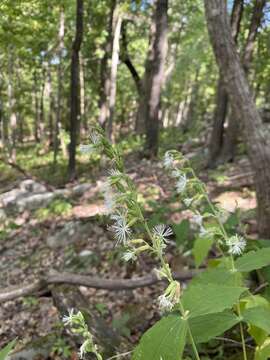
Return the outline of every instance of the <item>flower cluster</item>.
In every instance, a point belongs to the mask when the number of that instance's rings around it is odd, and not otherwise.
[[[200,237],[211,236],[217,239],[217,243],[222,245],[222,247],[227,246],[229,255],[239,255],[245,250],[246,242],[244,238],[237,235],[230,237],[228,235],[223,224],[227,221],[229,214],[224,210],[213,204],[212,203],[209,198],[204,184],[198,179],[193,170],[189,165],[188,161],[179,153],[175,151],[166,151],[164,158],[164,167],[168,170],[170,174],[176,181],[176,191],[181,194],[181,198],[185,206],[191,210],[194,214],[191,221],[198,227]],[[210,210],[202,215],[198,209],[202,205],[203,201],[207,205]],[[213,222],[205,229],[204,220],[208,218],[216,219],[215,220],[213,225]]]
[[[70,326],[71,330],[74,334],[78,334],[82,336],[84,340],[84,341],[81,346],[79,351],[79,355],[80,359],[83,359],[86,353],[92,353],[96,355],[97,360],[102,360],[102,357],[98,351],[97,345],[95,343],[94,345],[93,337],[89,330],[84,318],[83,314],[79,311],[75,314],[74,309],[70,309],[72,310],[69,310],[69,314],[64,316],[62,320],[65,326]]]

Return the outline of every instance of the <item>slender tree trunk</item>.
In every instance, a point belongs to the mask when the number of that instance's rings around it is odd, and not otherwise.
[[[199,86],[200,84],[198,80],[199,74],[200,69],[198,68],[196,71],[191,90],[190,100],[188,106],[187,114],[185,120],[185,122],[181,124],[181,127],[184,133],[188,131],[194,126],[194,122],[196,119],[196,105],[198,98],[199,90]]]
[[[244,70],[248,76],[251,63],[256,42],[256,36],[262,20],[263,16],[263,10],[267,0],[256,0],[255,2],[248,35],[242,57],[242,62]],[[221,154],[221,162],[225,162],[230,161],[234,159],[240,130],[240,120],[236,111],[236,113],[232,110],[230,115],[228,119],[228,126],[227,130],[225,134],[224,141]]]
[[[232,37],[229,25],[225,0],[204,0],[208,29],[214,51],[219,68],[224,77],[229,98],[233,111],[238,112],[243,124],[244,131],[249,157],[255,173],[254,179],[257,198],[259,235],[268,239],[270,236],[270,151],[269,142],[262,130],[263,125],[258,111],[255,105],[252,94],[250,90],[245,72],[236,49],[235,43]]]
[[[46,64],[43,64],[41,86],[39,104],[39,115],[40,139],[41,141],[44,140],[45,126],[45,122],[44,103],[44,97],[46,78]]]
[[[11,160],[14,162],[16,161],[16,150],[17,130],[17,118],[15,106],[16,104],[15,100],[14,87],[14,70],[13,55],[11,51],[11,49],[9,49],[8,58],[8,99],[9,113],[10,125],[11,133],[10,152],[9,150]]]
[[[111,57],[113,44],[112,43],[113,39],[112,35],[113,29],[113,19],[116,6],[116,0],[111,0],[110,13],[107,33],[108,33],[104,49],[104,55],[101,61],[100,68],[100,83],[99,106],[99,118],[98,120],[100,125],[104,128],[107,121],[109,117],[109,105],[110,81],[110,74],[109,70],[108,61]]]
[[[122,16],[119,11],[117,6],[114,13],[114,32],[112,52],[111,65],[110,85],[109,104],[109,116],[107,130],[108,139],[112,139],[113,127],[113,121],[114,117],[116,100],[117,82],[117,74],[119,58],[120,44],[120,40],[122,20]]]
[[[76,173],[76,152],[77,138],[79,133],[80,125],[80,95],[79,72],[79,53],[83,37],[83,0],[77,0],[76,25],[76,32],[74,41],[72,46],[71,67],[71,81],[70,85],[71,89],[70,104],[70,134],[69,157],[69,163],[68,167],[69,173],[69,179],[74,180]]]
[[[168,9],[168,0],[155,0],[154,2],[155,10],[153,16],[153,20],[151,28],[152,39],[149,51],[149,56],[146,62],[144,82],[144,89],[142,102],[143,102],[142,110],[143,122],[145,123],[146,133],[146,151],[148,156],[152,157],[157,155],[158,147],[159,126],[160,116],[161,94],[165,73],[165,63],[167,52]]]
[[[223,145],[224,125],[227,114],[228,102],[228,96],[225,89],[224,80],[220,73],[219,78],[217,85],[216,98],[216,105],[213,117],[213,129],[211,135],[209,146],[209,152],[208,167],[216,167]],[[230,23],[231,27],[232,36],[236,44],[239,33],[242,15],[243,14],[244,0],[235,0],[233,6]]]
[[[35,142],[37,142],[37,144],[40,140],[40,114],[39,110],[38,91],[38,81],[37,72],[38,71],[34,70],[34,84],[33,88],[34,104],[35,109],[34,114],[35,114],[34,125],[34,134]]]
[[[87,121],[85,111],[85,106],[86,102],[85,95],[85,84],[84,65],[84,60],[81,53],[79,55],[80,71],[79,75],[80,79],[80,110],[82,126],[82,130],[83,134],[86,134],[87,132]]]
[[[63,71],[62,60],[64,48],[65,23],[65,17],[64,8],[61,6],[60,11],[59,27],[58,36],[58,51],[57,51],[59,62],[57,68],[57,89],[56,112],[56,117],[54,125],[53,145],[54,159],[54,167],[57,163],[57,159],[59,144],[59,139],[58,139],[62,113],[62,89]]]
[[[54,104],[54,100],[52,90],[52,77],[50,63],[48,67],[48,73],[47,71],[48,76],[47,81],[47,94],[49,101],[48,124],[49,122],[49,147],[51,148],[53,145],[53,123]]]

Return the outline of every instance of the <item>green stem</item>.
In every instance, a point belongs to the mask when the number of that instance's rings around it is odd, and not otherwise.
[[[200,358],[195,342],[193,337],[192,334],[188,321],[187,322],[187,327],[191,343],[194,354],[196,359],[199,360],[200,360]]]
[[[188,332],[190,339],[192,347],[196,360],[200,360],[200,357],[197,349],[196,344],[192,335],[192,333],[189,324],[187,319],[187,326]],[[146,221],[144,219],[144,226],[148,235],[152,242],[153,242],[153,237],[148,225]],[[159,259],[164,269],[167,269],[166,263],[163,257],[162,253],[157,253]],[[184,317],[185,315],[185,311],[182,303],[181,300],[179,300],[180,310],[182,316]],[[172,277],[170,272],[168,272],[167,275],[170,282],[174,281]]]

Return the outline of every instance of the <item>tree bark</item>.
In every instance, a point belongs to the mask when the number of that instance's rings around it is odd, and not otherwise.
[[[8,56],[8,99],[9,115],[11,134],[10,148],[9,150],[11,161],[15,162],[16,160],[16,150],[17,130],[17,118],[15,106],[16,105],[13,82],[14,84],[14,69],[13,56],[11,52],[11,49],[9,49]]]
[[[148,58],[146,62],[144,81],[144,89],[141,100],[142,103],[140,111],[140,116],[141,116],[146,129],[146,151],[148,156],[153,157],[157,155],[158,147],[159,126],[160,118],[161,92],[165,76],[165,64],[167,52],[168,8],[168,0],[155,0],[154,3],[155,8],[151,28],[151,41]]]
[[[83,0],[77,0],[76,19],[76,29],[75,38],[73,42],[72,48],[71,61],[71,71],[70,94],[70,133],[69,156],[69,162],[68,166],[69,178],[70,180],[74,180],[76,175],[76,152],[77,138],[79,133],[80,123],[80,97],[79,64],[79,53],[81,45],[83,38]]]
[[[208,166],[212,168],[216,166],[222,149],[223,143],[224,128],[223,128],[227,114],[228,100],[228,96],[225,89],[224,80],[220,73],[219,78],[217,85],[216,98],[216,105],[213,117],[213,129],[211,135],[209,146],[209,153]],[[235,0],[233,6],[230,23],[231,27],[232,36],[236,44],[239,35],[241,20],[243,12],[244,2],[243,0]]]
[[[119,58],[120,44],[120,40],[122,20],[122,16],[119,11],[117,6],[114,13],[114,33],[112,50],[111,67],[110,81],[109,104],[109,116],[107,130],[108,139],[112,139],[113,126],[113,122],[115,110],[116,97],[117,85],[117,74]]]
[[[57,53],[59,61],[57,68],[57,84],[56,117],[54,125],[53,145],[54,159],[54,166],[56,165],[59,145],[59,139],[58,139],[62,113],[62,90],[63,70],[62,61],[64,46],[65,24],[65,17],[64,8],[61,6],[60,11],[59,27],[58,34],[58,48]]]
[[[108,33],[106,41],[104,48],[104,55],[101,61],[100,68],[100,83],[99,106],[99,118],[98,120],[100,125],[104,128],[107,120],[109,116],[109,103],[108,103],[110,88],[110,75],[108,63],[109,58],[111,58],[112,50],[112,42],[113,20],[114,14],[116,6],[116,0],[111,0],[110,13],[109,18],[108,29]]]
[[[238,113],[243,125],[245,138],[247,146],[249,157],[255,173],[254,180],[257,198],[258,216],[259,235],[268,239],[270,235],[270,151],[268,140],[262,130],[263,125],[258,111],[255,105],[252,94],[249,87],[245,72],[236,49],[229,25],[225,0],[204,0],[208,30],[210,38],[219,68],[224,78],[227,92],[228,92],[233,111]]]
[[[256,42],[256,36],[262,20],[263,16],[263,10],[267,0],[256,0],[255,2],[248,35],[242,57],[242,62],[244,70],[248,76],[251,63]],[[225,133],[224,142],[221,153],[221,162],[225,162],[230,161],[234,159],[240,130],[240,120],[237,113],[232,111],[228,119],[228,127]]]

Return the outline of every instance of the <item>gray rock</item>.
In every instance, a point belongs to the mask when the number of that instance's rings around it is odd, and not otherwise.
[[[87,183],[82,183],[84,184],[80,184],[73,187],[72,191],[74,195],[79,196],[83,195],[83,194],[91,188],[91,184]]]
[[[42,193],[47,191],[46,187],[43,185],[31,179],[29,179],[22,181],[20,184],[20,189],[28,192],[35,193]]]
[[[63,247],[72,243],[74,243],[79,240],[83,240],[88,238],[89,237],[92,224],[88,222],[87,223],[83,223],[80,221],[71,221],[67,223],[60,230],[55,232],[47,238],[47,245],[52,248],[54,248]]]
[[[16,201],[17,211],[22,212],[25,210],[35,210],[41,207],[46,207],[56,196],[57,195],[52,192],[48,192],[44,193],[38,194],[31,195],[33,194],[28,194],[28,196],[25,196],[21,198]]]

